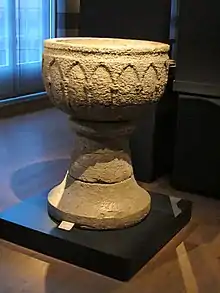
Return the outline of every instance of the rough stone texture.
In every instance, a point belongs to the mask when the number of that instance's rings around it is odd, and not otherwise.
[[[116,39],[74,38],[46,40],[43,58],[43,73],[46,89],[52,102],[58,107],[71,115],[72,125],[76,133],[75,146],[72,155],[71,164],[67,175],[62,183],[50,192],[48,200],[48,208],[50,215],[58,220],[66,220],[74,222],[80,226],[98,229],[116,229],[132,225],[142,220],[148,213],[150,209],[150,197],[148,193],[138,186],[133,176],[128,139],[134,128],[136,119],[140,116],[142,111],[147,103],[158,100],[163,93],[167,82],[168,76],[169,59],[168,54],[169,46],[165,44],[144,41]]]
[[[142,220],[148,213],[150,209],[150,195],[138,185],[133,177],[118,183],[112,184],[97,184],[85,183],[74,179],[67,175],[61,185],[52,190],[49,194],[48,201],[48,209],[50,214],[57,220],[61,221],[63,220],[76,223],[76,224],[83,228],[98,229],[119,229],[136,224]]]
[[[67,39],[45,40],[45,48],[43,56],[43,72],[46,89],[55,105],[70,114],[79,119],[94,121],[108,121],[129,120],[134,118],[138,112],[137,106],[145,104],[150,101],[156,101],[163,94],[168,77],[169,59],[167,52],[169,49],[169,45],[153,42],[141,41],[133,40],[73,38]]]
[[[120,182],[131,177],[133,174],[133,169],[131,163],[129,144],[126,138],[132,131],[134,127],[128,123],[102,123],[82,122],[81,120],[80,124],[75,122],[73,124],[76,132],[75,143],[75,147],[73,151],[70,169],[70,175],[74,178],[85,182],[96,183],[113,183]]]

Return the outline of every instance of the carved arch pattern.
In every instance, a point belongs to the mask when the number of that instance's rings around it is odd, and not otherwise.
[[[125,96],[129,99],[136,96],[137,94],[142,95],[153,95],[154,93],[160,85],[164,84],[164,70],[168,70],[167,62],[160,64],[149,63],[144,72],[140,73],[134,64],[128,64],[123,67],[121,71],[117,74],[117,78],[113,78],[113,74],[114,74],[109,66],[105,64],[99,64],[94,68],[92,72],[87,71],[81,63],[77,61],[72,62],[65,72],[62,71],[59,65],[60,59],[59,61],[52,57],[48,64],[45,64],[45,59],[43,62],[43,71],[46,71],[47,77],[45,82],[46,90],[50,93],[52,101],[57,105],[59,104],[66,103],[72,108],[72,103],[82,104],[83,105],[86,99],[88,104],[93,102],[90,100],[100,100],[104,105],[113,104],[118,95],[121,96]]]

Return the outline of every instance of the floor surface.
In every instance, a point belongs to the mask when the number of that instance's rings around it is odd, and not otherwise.
[[[194,201],[193,215],[191,223],[141,270],[136,276],[127,283],[123,283],[79,268],[5,242],[0,239],[0,293],[109,293],[209,293],[220,293],[220,201],[199,196],[175,191],[169,186],[167,178],[163,178],[151,184],[141,184],[144,188],[165,194],[186,198]],[[50,188],[59,182],[62,178],[68,165],[70,152],[74,141],[74,137],[69,127],[67,116],[54,109],[48,109],[43,111],[4,120],[0,120],[0,210],[3,210],[23,200],[28,197]]]

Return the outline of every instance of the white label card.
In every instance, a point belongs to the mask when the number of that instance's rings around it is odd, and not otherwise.
[[[58,227],[60,229],[64,230],[69,231],[74,227],[75,223],[68,222],[66,221],[62,221]]]

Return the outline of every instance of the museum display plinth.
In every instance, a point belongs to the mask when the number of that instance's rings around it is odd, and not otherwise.
[[[16,205],[0,214],[0,238],[39,252],[96,272],[121,280],[128,280],[142,267],[168,242],[189,222],[191,215],[191,202],[154,193],[150,193],[152,200],[152,206],[149,215],[141,223],[129,228],[118,230],[100,231],[80,229],[74,227],[69,232],[58,228],[59,224],[54,222],[48,215],[47,208],[47,191],[45,193],[32,197]]]
[[[70,115],[72,124],[76,134],[70,167],[64,180],[49,193],[48,200],[48,212],[55,220],[63,220],[71,222],[82,228],[97,229],[119,229],[131,226],[141,221],[148,215],[151,205],[151,200],[149,194],[137,184],[133,174],[129,145],[129,138],[146,106],[159,100],[164,93],[168,78],[169,61],[169,45],[157,42],[134,40],[103,38],[63,38],[46,40],[44,45],[43,64],[43,74],[46,90],[54,105]]]

